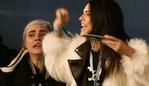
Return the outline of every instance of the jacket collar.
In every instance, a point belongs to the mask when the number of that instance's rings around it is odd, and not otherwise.
[[[91,45],[90,46],[90,41],[88,40],[82,44],[75,49],[75,51],[82,59],[86,59],[86,58],[88,55],[90,51]]]
[[[76,48],[75,51],[82,59],[72,60],[68,60],[71,71],[74,78],[77,82],[80,82],[80,80],[79,80],[83,73],[84,76],[83,70],[84,71],[86,71],[85,67],[86,69],[86,61],[88,58],[90,50],[90,41],[87,41],[85,42]]]

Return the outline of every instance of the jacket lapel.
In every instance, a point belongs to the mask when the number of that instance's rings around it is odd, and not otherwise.
[[[84,70],[87,70],[85,69],[87,65],[87,61],[85,60],[87,60],[89,55],[88,55],[90,51],[90,46],[89,41],[87,41],[85,42],[75,49],[75,52],[83,59],[72,60],[68,60],[69,65],[73,76],[76,81],[78,82],[79,81],[79,77],[82,76]]]

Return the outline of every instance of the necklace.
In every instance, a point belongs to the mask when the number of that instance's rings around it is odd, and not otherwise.
[[[90,48],[95,52],[97,52],[101,49],[98,48]]]
[[[94,52],[98,52],[100,49],[100,41],[96,40],[92,40],[91,43],[91,48]]]
[[[99,59],[97,67],[97,71],[94,70],[93,65],[93,56],[90,50],[90,56],[89,61],[90,67],[88,67],[89,71],[91,71],[92,75],[91,78],[88,78],[89,81],[92,81],[93,79],[94,85],[92,86],[98,86],[100,84],[96,81],[100,80],[100,77],[99,77],[101,73],[102,70],[101,65],[101,60],[102,56],[101,58],[101,53],[100,51]]]

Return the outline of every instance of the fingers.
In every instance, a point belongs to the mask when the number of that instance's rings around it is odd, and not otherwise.
[[[67,9],[63,8],[59,8],[57,9],[55,15],[56,13],[56,17],[53,23],[55,29],[63,29],[63,28],[69,21],[69,13]]]
[[[118,41],[119,39],[115,37],[108,35],[104,35],[104,38],[115,41]]]
[[[122,43],[123,42],[119,39],[115,37],[108,35],[104,35],[104,38],[102,39],[102,43],[113,49],[113,50],[117,52],[118,51],[120,50]]]
[[[115,41],[107,40],[102,40],[102,43],[113,49],[115,51],[119,50],[118,49],[118,45]]]
[[[67,22],[69,19],[69,13],[67,9],[63,8],[60,8],[56,10],[56,18],[60,18],[63,22]]]
[[[56,18],[61,18],[61,13],[58,8],[56,11]]]
[[[119,39],[116,38],[112,36],[108,35],[104,35],[103,40],[102,38],[102,43],[108,45],[109,46],[113,46],[117,44],[118,41],[119,43]]]
[[[131,57],[135,51],[135,50],[126,43],[123,41],[115,37],[107,35],[105,35],[101,41],[102,41],[102,43],[113,49],[115,51],[121,54],[125,55],[129,57]]]
[[[104,39],[103,38],[102,43],[107,45],[109,46],[113,46],[117,43],[115,42],[110,40],[106,40]]]

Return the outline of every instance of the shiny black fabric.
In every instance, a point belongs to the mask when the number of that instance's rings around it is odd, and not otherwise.
[[[77,83],[78,86],[93,86],[93,84],[89,82],[88,81],[89,73],[87,68],[89,65],[89,59],[91,47],[90,42],[88,39],[87,41],[82,44],[75,49],[75,52],[82,58],[78,60],[68,60],[71,71],[74,78]],[[102,71],[101,75],[100,79],[101,78],[99,82],[101,84],[98,86],[102,86],[101,85],[105,77],[105,73],[106,72]],[[92,53],[95,54],[92,56],[97,57],[100,55],[96,53]],[[94,65],[96,64],[99,63],[97,62],[93,65],[96,67],[98,67]]]
[[[87,72],[88,61],[90,49],[90,45],[89,41],[86,41],[86,42],[82,44],[75,49],[75,52],[83,59],[75,60],[70,60],[68,61],[69,63],[70,68],[74,78],[76,81],[78,86],[90,86],[88,85]]]

